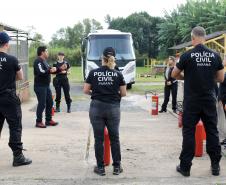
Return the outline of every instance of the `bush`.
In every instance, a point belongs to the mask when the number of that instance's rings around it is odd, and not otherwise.
[[[81,66],[81,53],[80,48],[71,49],[69,48],[58,48],[60,47],[50,48],[50,47],[48,48],[49,56],[48,60],[49,64],[53,64],[56,60],[57,62],[57,56],[59,51],[64,52],[65,56],[65,60],[69,62],[72,66]],[[33,63],[37,56],[36,52],[37,48],[35,48],[31,47],[29,50],[29,66],[33,66]]]
[[[144,67],[148,59],[148,58],[147,54],[142,54],[144,55],[138,54],[140,53],[136,50],[135,49],[136,61],[136,66],[139,67]]]

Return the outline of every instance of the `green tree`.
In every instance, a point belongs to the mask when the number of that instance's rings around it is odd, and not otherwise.
[[[38,33],[35,33],[33,37],[30,39],[29,46],[29,66],[32,66],[34,61],[37,56],[37,48],[42,45],[44,45],[44,40],[42,35]]]
[[[190,40],[190,33],[192,28],[196,26],[203,26],[206,30],[208,34],[218,31],[226,30],[226,0],[187,0],[187,2],[181,5],[170,13],[165,13],[164,20],[161,24],[158,25],[159,29],[159,35],[158,39],[160,48],[162,52],[161,54],[165,55],[170,54],[169,48],[173,46]]]
[[[100,23],[94,19],[85,19],[81,22],[83,23],[79,22],[72,27],[68,27],[59,29],[55,34],[53,34],[52,38],[49,44],[50,44],[51,47],[58,47],[73,48],[80,47],[82,39],[89,33],[94,30],[98,29],[102,29],[102,27]]]
[[[121,31],[127,32],[131,32],[133,37],[134,41],[135,48],[139,51],[139,54],[148,54],[149,57],[156,57],[158,53],[158,42],[157,37],[158,33],[157,24],[161,23],[161,18],[157,17],[153,17],[148,14],[149,13],[143,12],[139,12],[141,13],[135,13],[125,18],[120,18],[112,19],[109,25],[109,28],[113,29],[117,29]]]
[[[67,60],[73,65],[80,65],[81,59],[81,53],[80,49],[81,47],[81,43],[84,37],[85,37],[91,32],[97,29],[102,29],[102,27],[100,23],[94,19],[85,19],[81,22],[79,22],[72,27],[67,26],[69,27],[59,29],[55,34],[53,34],[52,38],[49,44],[50,45],[49,52],[49,62],[51,63],[55,61],[57,57],[57,53],[60,51],[64,51]]]

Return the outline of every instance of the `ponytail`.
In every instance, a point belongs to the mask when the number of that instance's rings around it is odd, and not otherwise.
[[[104,57],[104,62],[107,67],[111,69],[114,69],[116,65],[115,61],[115,57],[110,55],[108,56],[110,57]]]

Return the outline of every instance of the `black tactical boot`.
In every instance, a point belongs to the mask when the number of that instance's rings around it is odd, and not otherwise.
[[[28,158],[24,158],[26,157],[22,154],[24,153],[22,153],[16,156],[14,156],[13,161],[13,166],[15,167],[24,165],[28,165],[32,163],[32,160]]]
[[[114,166],[113,169],[113,175],[118,175],[123,172],[123,168],[120,166],[122,165],[118,166]]]
[[[167,110],[163,109],[162,109],[158,112],[160,113],[167,112]]]
[[[180,173],[182,175],[186,177],[189,177],[190,175],[190,170],[186,170],[182,169],[180,165],[176,166],[176,171]]]
[[[218,162],[212,162],[211,165],[211,169],[212,175],[217,176],[221,175],[220,174],[220,166]]]
[[[105,176],[106,174],[105,173],[105,169],[106,168],[102,167],[95,166],[94,169],[94,173],[95,173],[101,176]]]
[[[60,103],[56,103],[55,113],[56,112],[60,112]]]
[[[71,104],[67,104],[67,113],[71,113]]]

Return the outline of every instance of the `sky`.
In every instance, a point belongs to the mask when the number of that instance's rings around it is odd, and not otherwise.
[[[113,18],[122,17],[126,17],[133,13],[138,12],[145,11],[152,16],[164,16],[165,11],[169,12],[176,8],[178,5],[186,2],[186,0],[114,0],[110,1],[106,0],[5,0],[0,2],[1,10],[0,22],[23,30],[28,31],[36,32],[41,34],[45,40],[45,42],[49,42],[53,34],[58,30],[63,27],[64,28],[68,26],[72,27],[74,25],[86,18],[94,19],[98,21],[106,28],[107,26],[104,22],[104,17],[108,14]]]

